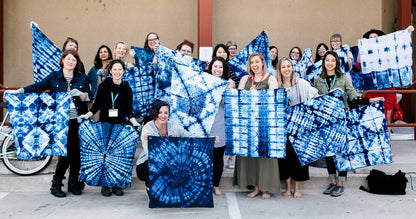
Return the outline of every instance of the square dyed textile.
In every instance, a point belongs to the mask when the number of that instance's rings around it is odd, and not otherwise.
[[[152,50],[131,46],[131,48],[134,52],[134,56],[136,67],[139,67],[145,65],[151,64],[155,55],[155,54]]]
[[[301,164],[305,165],[326,156],[331,156],[338,153],[345,144],[347,135],[347,127],[346,114],[344,108],[342,93],[339,89],[316,98],[312,99],[291,107],[287,108],[287,117],[288,121],[287,128],[287,133]]]
[[[312,52],[310,48],[306,48],[308,49],[305,49],[304,53],[302,56],[301,60],[299,61],[298,62],[292,59],[291,60],[293,65],[294,73],[295,71],[295,76],[301,78],[306,78],[306,72],[308,68],[308,67],[313,65],[312,56]]]
[[[407,86],[412,83],[412,65],[413,61],[412,56],[412,49],[411,34],[406,29],[371,39],[361,39],[358,44],[361,63],[364,80],[364,90],[375,89],[381,89]]]
[[[32,46],[33,68],[34,83],[40,82],[42,80],[52,72],[60,69],[59,62],[62,52],[59,48],[54,45],[52,41],[45,36],[40,30],[37,24],[31,21],[32,39]]]
[[[322,60],[319,60],[312,65],[308,67],[306,74],[306,80],[310,82],[313,85],[315,77],[317,77],[321,74],[322,70]]]
[[[391,154],[390,142],[388,132],[384,111],[384,106],[383,102],[379,101],[363,107],[351,110],[347,112],[348,129],[347,144],[340,150],[342,151],[334,156],[334,160],[338,171],[344,171],[381,164],[387,164],[393,162]]]
[[[228,82],[220,78],[204,72],[195,70],[191,67],[187,67],[182,65],[176,64],[172,70],[172,83],[170,91],[168,94],[171,97],[169,101],[171,106],[170,120],[179,124],[190,132],[197,136],[208,136],[217,113],[219,105],[222,99],[222,95]]]
[[[168,94],[171,88],[172,74],[174,70],[174,64],[179,64],[185,66],[190,67],[196,71],[203,71],[205,67],[206,63],[202,60],[196,59],[190,56],[184,55],[175,50],[171,50],[162,46],[158,47],[157,57],[158,61],[157,66],[158,69],[155,76],[155,98],[160,100],[169,101],[170,98]]]
[[[272,74],[272,68],[269,47],[269,42],[267,34],[263,31],[252,41],[238,53],[227,63],[229,67],[234,73],[238,77],[241,79],[243,76],[248,75],[247,70],[247,65],[248,59],[251,54],[255,52],[260,52],[265,59],[267,67],[267,72]]]
[[[212,186],[213,151],[215,138],[193,138],[149,136],[149,181],[150,185],[149,198],[149,208],[174,208],[197,207],[214,207],[212,194],[213,184]]]
[[[13,131],[13,135],[18,159],[30,159],[49,156],[67,156],[67,140],[69,116],[70,104],[70,94],[65,92],[63,93],[54,93],[50,94],[46,93],[36,94],[38,93],[14,94],[5,94],[5,99],[8,103],[8,109],[10,117],[10,121]]]
[[[285,149],[286,141],[286,131],[285,133],[286,119],[285,107],[286,105],[286,94],[283,89],[271,90],[247,90],[227,89],[224,94],[225,119],[226,129],[226,155],[234,155],[248,157],[277,158],[284,158],[286,153]]]
[[[335,51],[337,54],[339,58],[340,62],[340,67],[341,71],[345,73],[345,74],[349,74],[350,70],[348,60],[348,51],[341,47]]]
[[[80,180],[85,181],[88,185],[97,186],[119,187],[121,188],[130,187],[132,170],[134,163],[134,157],[137,145],[139,139],[139,135],[134,127],[130,125],[124,125],[107,123],[90,120],[85,120],[80,124],[79,129],[80,147],[81,165]]]
[[[154,88],[154,72],[152,67],[148,63],[147,65],[143,65],[136,67],[127,68],[123,76],[123,80],[128,81],[133,93],[133,105],[132,103],[134,118],[140,118],[146,116],[148,116],[148,112],[151,106],[155,101],[154,94],[155,93]]]

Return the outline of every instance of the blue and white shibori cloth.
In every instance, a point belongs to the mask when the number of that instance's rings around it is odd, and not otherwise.
[[[85,181],[88,185],[97,186],[119,187],[121,188],[130,187],[132,170],[134,163],[134,157],[139,135],[133,126],[107,123],[90,120],[84,120],[79,127],[80,149],[81,163],[80,180]]]
[[[171,50],[163,46],[159,46],[157,52],[157,60],[158,58],[157,69],[158,67],[155,77],[155,98],[160,100],[169,101],[170,96],[169,98],[168,94],[171,88],[172,73],[174,70],[174,64],[178,64],[190,67],[196,71],[203,71],[205,67],[206,63],[202,60],[196,59],[190,56],[184,55],[175,50]]]
[[[13,131],[13,135],[18,159],[30,159],[49,156],[67,156],[67,140],[70,104],[70,94],[65,92],[63,93],[54,93],[50,94],[46,93],[36,94],[38,93],[14,94],[6,93],[4,97],[8,104],[8,109],[10,117],[10,121]]]
[[[32,37],[32,46],[33,68],[33,74],[35,83],[39,82],[47,76],[52,72],[60,69],[59,62],[62,52],[59,48],[54,45],[52,41],[45,36],[40,30],[37,24],[31,21]]]
[[[227,81],[215,76],[193,68],[174,63],[171,74],[172,74],[172,82],[170,91],[168,93],[170,105],[170,120],[177,123],[196,136],[208,136],[217,113],[219,105],[222,99],[222,95],[227,85]]]
[[[358,91],[363,90],[364,88],[364,81],[362,72],[356,65],[356,63],[358,56],[359,51],[358,46],[353,46],[355,47],[351,47],[350,50],[354,58],[354,60],[352,64],[352,69],[350,70],[350,74],[354,88]]]
[[[284,158],[286,154],[286,134],[285,130],[286,122],[286,114],[285,110],[286,104],[286,94],[283,89],[269,90],[247,90],[227,89],[224,94],[225,117],[226,131],[226,154],[248,157],[277,158]]]
[[[322,72],[322,60],[316,61],[313,65],[309,66],[306,72],[306,80],[310,82],[313,86],[315,77],[318,77]]]
[[[151,50],[133,46],[131,46],[131,51],[134,51],[134,56],[136,68],[141,66],[151,64],[155,55],[155,53]]]
[[[341,47],[334,52],[338,55],[340,62],[340,68],[343,73],[348,74],[349,74],[350,70],[349,64],[348,61],[348,53],[351,51],[348,51]]]
[[[136,118],[140,118],[146,116],[148,116],[148,112],[151,106],[155,101],[154,95],[155,91],[154,84],[154,73],[153,69],[150,64],[145,64],[147,65],[142,65],[138,67],[127,68],[123,76],[123,80],[128,81],[133,93],[133,102],[132,104],[134,116]]]
[[[273,74],[273,70],[271,62],[269,47],[269,42],[267,34],[263,31],[252,41],[231,59],[227,63],[229,67],[234,73],[238,77],[241,79],[243,76],[248,75],[247,69],[247,65],[248,59],[251,54],[255,52],[260,52],[265,59],[267,69],[266,69],[268,73]]]
[[[213,153],[215,138],[194,138],[149,136],[149,181],[150,185],[149,198],[149,208],[165,208],[204,207],[214,207],[212,193],[212,183]]]
[[[308,68],[308,67],[313,65],[312,56],[312,52],[310,48],[306,48],[308,49],[305,49],[304,53],[302,56],[301,60],[298,61],[298,62],[294,60],[290,57],[291,61],[292,61],[293,67],[295,74],[296,77],[303,78],[303,79],[307,77],[306,76],[305,74]]]
[[[347,112],[348,129],[347,142],[344,147],[342,147],[340,152],[333,157],[338,171],[345,171],[374,165],[391,163],[393,162],[391,154],[390,142],[387,127],[384,111],[384,106],[383,102],[379,101],[363,107],[351,110]]]
[[[393,33],[370,39],[361,39],[358,44],[362,70],[364,78],[364,90],[375,89],[383,89],[387,88],[409,86],[412,82],[412,62],[413,64],[412,55],[412,50],[411,33],[406,30],[397,31]]]
[[[342,92],[337,89],[327,94],[304,102],[288,108],[287,113],[288,122],[287,125],[287,132],[289,139],[293,146],[301,164],[305,165],[326,156],[331,156],[338,153],[345,144],[347,135],[347,124],[343,101]]]

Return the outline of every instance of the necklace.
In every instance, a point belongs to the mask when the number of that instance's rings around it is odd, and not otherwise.
[[[265,73],[263,73],[261,78],[257,85],[255,86],[254,87],[255,75],[253,75],[252,82],[252,86],[251,84],[250,90],[256,90],[259,86],[263,79],[265,75]]]

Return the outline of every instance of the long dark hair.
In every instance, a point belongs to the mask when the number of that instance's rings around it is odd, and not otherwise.
[[[226,61],[228,61],[229,57],[229,52],[227,47],[223,44],[217,44],[214,49],[213,51],[212,58],[216,57],[216,54],[219,48],[223,48],[226,53],[227,53],[227,57]]]
[[[104,45],[101,45],[98,50],[95,57],[94,61],[94,65],[97,69],[101,69],[103,66],[102,61],[99,56],[100,51],[102,48],[106,48],[108,52],[109,53],[108,58],[107,60],[111,60],[113,59],[112,55],[112,51],[111,50],[108,46]]]
[[[341,71],[340,66],[340,61],[338,56],[336,52],[332,51],[327,51],[324,56],[323,58],[322,67],[322,72],[320,76],[322,78],[326,78],[328,76],[327,71],[325,65],[325,60],[328,55],[332,55],[335,58],[336,62],[335,73],[337,77],[341,77],[344,73]]]
[[[144,47],[145,49],[149,49],[150,50],[151,49],[148,44],[148,39],[149,35],[153,34],[157,36],[156,37],[158,40],[159,38],[158,34],[154,32],[149,32],[151,33],[148,33],[145,40]]]
[[[149,111],[149,116],[152,120],[156,120],[158,116],[159,112],[160,111],[161,107],[166,106],[168,107],[168,111],[170,111],[170,107],[169,103],[161,100],[157,100],[157,101],[153,103]]]
[[[221,77],[222,78],[226,80],[230,79],[229,78],[229,69],[227,64],[225,60],[221,57],[214,57],[211,61],[208,68],[208,73],[212,74],[212,68],[215,61],[219,61],[222,62],[223,66],[223,73]]]
[[[277,65],[279,61],[278,54],[278,48],[275,46],[270,46],[269,49],[270,52],[272,49],[276,49],[277,51],[277,55],[275,59],[273,60],[272,61],[272,66],[277,69]]]
[[[289,57],[292,58],[291,55],[291,54],[294,48],[295,50],[295,48],[298,49],[299,53],[299,60],[296,61],[300,61],[302,57],[302,50],[299,48],[301,47],[295,46],[293,47],[292,48],[289,53]]]
[[[60,59],[59,64],[62,68],[64,67],[63,62],[67,55],[71,54],[72,55],[76,58],[77,62],[76,67],[75,65],[74,73],[81,73],[82,71],[82,62],[79,55],[76,51],[70,50],[66,50],[62,55]]]
[[[316,51],[315,58],[314,62],[316,62],[322,59],[322,57],[320,56],[318,51],[321,46],[325,46],[323,47],[327,50],[325,51],[329,51],[329,47],[324,43],[320,43],[316,48]]]

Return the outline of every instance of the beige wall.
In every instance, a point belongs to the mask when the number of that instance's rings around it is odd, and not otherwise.
[[[30,21],[36,21],[42,30],[60,49],[67,35],[75,38],[80,42],[79,51],[87,71],[91,67],[96,51],[102,43],[113,48],[116,41],[123,40],[130,45],[142,47],[147,33],[153,31],[159,34],[162,44],[173,49],[185,38],[197,43],[197,0],[41,0],[4,0],[4,80],[6,86],[24,86],[32,83],[31,31],[29,25]],[[271,45],[276,45],[279,49],[279,57],[286,56],[292,46],[298,45],[303,49],[310,47],[314,53],[316,45],[321,42],[329,43],[329,37],[334,33],[340,33],[343,37],[344,43],[354,46],[363,33],[372,28],[381,28],[387,32],[393,31],[393,22],[397,14],[397,1],[393,0],[276,0],[264,0],[260,1],[246,0],[212,0],[213,6],[213,47],[218,43],[225,43],[231,39],[237,42],[240,49],[248,43],[264,29],[268,32]]]

